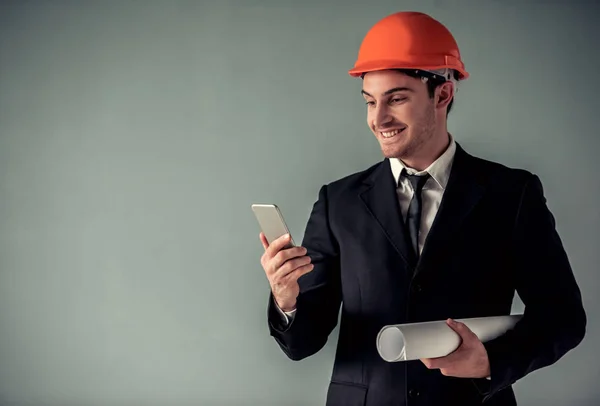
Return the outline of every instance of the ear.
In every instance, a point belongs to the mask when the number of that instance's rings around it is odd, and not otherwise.
[[[447,81],[436,88],[436,100],[437,98],[436,108],[441,109],[445,109],[453,98],[454,92],[455,91],[454,87],[454,83],[450,81]]]

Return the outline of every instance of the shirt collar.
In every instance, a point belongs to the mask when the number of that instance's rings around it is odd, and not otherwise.
[[[423,171],[418,171],[405,165],[399,158],[390,158],[391,169],[395,180],[398,183],[400,175],[403,169],[406,169],[409,174],[414,174],[421,175],[427,173],[435,180],[442,189],[445,189],[449,178],[453,160],[456,149],[456,144],[454,139],[450,133],[449,135],[450,141],[449,145],[442,155]]]

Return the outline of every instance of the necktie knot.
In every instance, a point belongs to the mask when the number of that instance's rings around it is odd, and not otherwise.
[[[415,194],[420,194],[424,186],[430,175],[427,173],[423,175],[411,175],[407,173],[405,169],[403,169],[402,174],[402,176],[406,177],[409,181],[411,184]]]

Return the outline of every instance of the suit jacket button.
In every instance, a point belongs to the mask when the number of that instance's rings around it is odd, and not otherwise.
[[[414,389],[410,389],[409,391],[409,395],[411,398],[415,398],[419,396],[420,394],[418,390]]]
[[[419,284],[415,284],[413,288],[415,292],[419,293],[422,292],[422,286]]]

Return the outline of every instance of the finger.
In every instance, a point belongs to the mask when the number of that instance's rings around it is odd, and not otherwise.
[[[267,248],[267,253],[269,257],[274,257],[277,253],[283,249],[290,240],[290,235],[288,234],[284,234],[286,235],[281,236],[270,243],[268,249]]]
[[[427,358],[421,359],[421,362],[429,369],[438,369],[445,368],[449,366],[449,361],[448,363],[447,357],[440,357],[438,358]]]
[[[419,360],[429,369],[434,369],[434,367],[433,360],[430,358],[424,358]]]
[[[430,369],[443,369],[451,367],[455,364],[461,360],[464,355],[463,347],[459,346],[453,351],[445,356],[434,358],[425,358],[421,359],[424,365]]]
[[[454,367],[460,360],[463,354],[462,352],[457,352],[455,351],[448,355],[443,357],[435,358],[429,358],[421,359],[422,363],[429,369],[438,369],[442,370],[443,369],[448,370]]]
[[[452,329],[459,335],[462,340],[463,344],[470,344],[475,340],[479,340],[477,336],[462,322],[458,322],[452,319],[447,319],[447,325]]]
[[[314,269],[314,264],[310,263],[310,264],[305,265],[295,269],[294,271],[288,274],[286,278],[288,278],[289,282],[297,282],[298,279],[302,276],[310,272]]]
[[[274,271],[276,271],[284,265],[288,261],[295,258],[299,257],[304,256],[307,252],[306,248],[302,247],[292,247],[294,248],[285,249],[278,252],[273,259],[272,264]]]
[[[259,237],[264,249],[267,250],[269,246],[269,244],[263,232],[260,232]]]
[[[441,368],[440,371],[441,374],[445,376],[457,376],[455,371],[449,368]]]
[[[307,256],[300,257],[288,260],[281,268],[279,268],[276,272],[280,278],[283,278],[294,271],[299,268],[311,264],[311,258]]]

